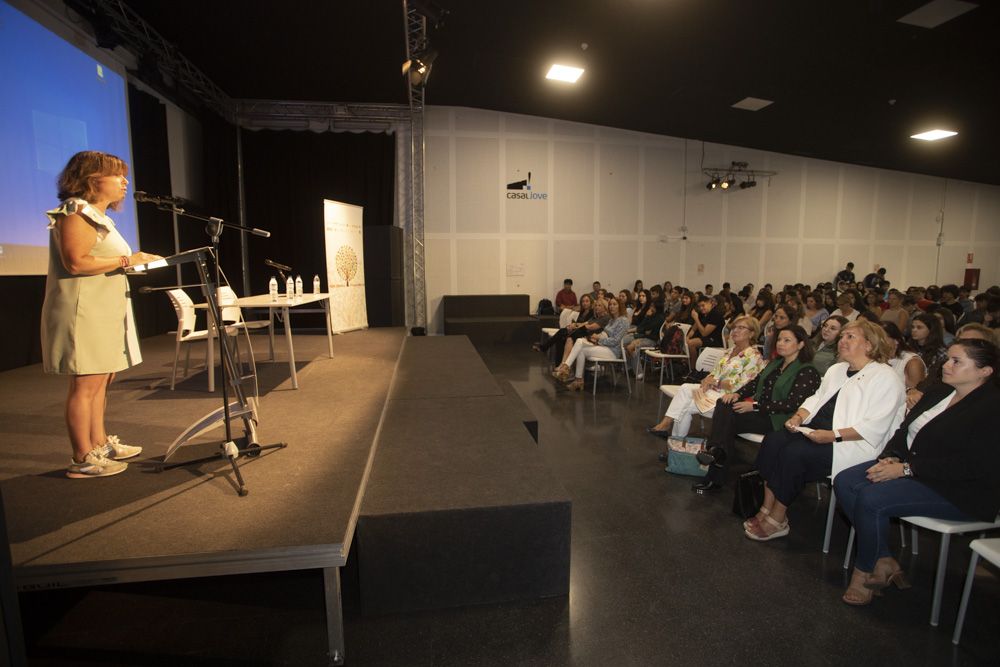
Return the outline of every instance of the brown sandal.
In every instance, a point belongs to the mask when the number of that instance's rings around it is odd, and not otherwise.
[[[757,523],[751,528],[745,531],[745,535],[750,539],[762,542],[780,538],[788,535],[790,531],[789,521],[778,522],[769,515],[766,515],[763,522]],[[767,525],[771,526],[774,529],[768,533]]]
[[[856,568],[855,568],[848,588],[842,596],[842,601],[853,606],[865,606],[870,604],[874,595],[881,595],[878,591],[874,590],[868,586],[871,575]]]

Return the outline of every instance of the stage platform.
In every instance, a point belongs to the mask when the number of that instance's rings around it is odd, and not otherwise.
[[[371,575],[387,562],[434,572],[429,581],[413,578],[400,599],[378,581],[360,589],[370,611],[438,606],[566,593],[569,567],[569,502],[540,460],[529,432],[535,420],[515,395],[505,395],[465,337],[406,338],[402,329],[375,329],[336,336],[333,359],[328,358],[326,336],[295,336],[300,389],[292,390],[287,361],[279,349],[275,363],[257,363],[261,390],[258,439],[263,444],[284,440],[289,446],[239,461],[250,495],[239,498],[228,462],[221,461],[158,472],[156,463],[183,428],[221,405],[221,393],[209,394],[204,370],[191,376],[170,392],[167,381],[173,360],[172,336],[143,340],[145,363],[120,375],[109,394],[108,430],[146,449],[127,472],[114,478],[74,481],[63,476],[69,453],[62,413],[67,379],[43,374],[38,365],[0,373],[0,476],[17,587],[24,590],[309,569],[324,573],[330,664],[343,661],[340,571],[347,561],[365,500],[371,531],[361,571]],[[477,552],[461,551],[458,534],[484,547],[492,542],[506,562],[501,573],[476,570]],[[191,458],[214,451],[224,432],[218,428],[174,457]],[[525,509],[544,519],[505,527]],[[554,564],[536,572],[537,554]],[[511,531],[527,540],[490,531]],[[557,538],[543,535],[555,526]],[[198,345],[191,354],[201,362]]]

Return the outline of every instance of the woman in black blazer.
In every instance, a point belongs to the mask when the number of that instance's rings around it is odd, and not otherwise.
[[[919,516],[962,521],[994,521],[1000,511],[1000,449],[996,441],[1000,428],[1000,352],[992,342],[980,340],[958,340],[948,350],[942,373],[943,382],[928,389],[888,442],[878,461],[863,463],[841,472],[834,481],[837,499],[857,530],[858,552],[852,580],[842,599],[848,604],[862,605],[870,603],[873,592],[894,583],[901,588],[908,587],[899,564],[890,556],[887,540],[890,517]]]

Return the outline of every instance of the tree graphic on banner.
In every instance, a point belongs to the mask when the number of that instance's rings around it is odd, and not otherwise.
[[[357,273],[358,267],[358,259],[356,253],[350,246],[344,245],[338,249],[335,260],[337,272],[345,281],[348,287],[350,284],[350,280],[354,278]]]

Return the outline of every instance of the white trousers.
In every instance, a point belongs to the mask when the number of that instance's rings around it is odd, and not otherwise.
[[[584,349],[594,346],[594,344],[590,342],[584,337],[578,339],[575,341],[571,350],[564,363],[568,366],[572,366]]]
[[[583,378],[587,362],[596,359],[616,359],[618,358],[612,349],[602,345],[591,345],[588,347],[583,347],[576,359],[575,377],[579,379]]]
[[[689,433],[693,415],[697,413],[710,418],[714,413],[714,407],[707,412],[700,412],[693,398],[694,391],[700,388],[699,384],[688,383],[681,385],[676,395],[672,398],[665,415],[673,419],[673,423],[671,432],[673,436],[684,437]]]

